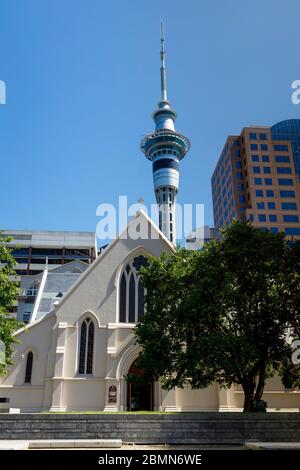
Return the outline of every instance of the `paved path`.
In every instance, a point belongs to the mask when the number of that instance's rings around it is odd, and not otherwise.
[[[128,451],[137,450],[141,451],[146,450],[232,450],[251,450],[263,449],[276,450],[300,450],[300,443],[279,443],[257,442],[246,442],[244,446],[232,445],[152,445],[124,444],[119,440],[98,440],[93,440],[9,440],[0,440],[0,451],[5,450],[37,450],[41,449],[54,450],[60,449],[81,450],[108,450],[113,451],[114,449]]]

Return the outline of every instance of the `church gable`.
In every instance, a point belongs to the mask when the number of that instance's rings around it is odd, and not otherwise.
[[[97,317],[101,326],[105,326],[110,323],[119,323],[120,289],[126,290],[128,297],[134,298],[129,305],[129,299],[122,306],[122,313],[127,321],[137,319],[139,306],[139,294],[141,299],[142,291],[139,287],[138,263],[148,256],[159,256],[162,251],[170,251],[174,250],[173,246],[164,236],[148,217],[143,212],[139,212],[130,222],[122,234],[107,247],[98,258],[87,270],[61,301],[56,310],[58,321],[75,324],[85,312],[90,311]],[[145,229],[150,238],[133,238],[139,233],[145,236]]]

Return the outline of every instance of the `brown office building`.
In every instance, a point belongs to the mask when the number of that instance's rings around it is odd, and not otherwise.
[[[283,230],[289,239],[300,239],[300,120],[294,119],[280,122],[271,127],[250,127],[244,128],[239,136],[229,136],[226,142],[212,177],[212,191],[215,228],[219,228],[230,223],[233,218],[240,220],[250,220],[256,227],[276,233]]]

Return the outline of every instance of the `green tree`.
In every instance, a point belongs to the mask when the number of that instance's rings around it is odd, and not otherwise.
[[[203,388],[214,382],[226,387],[238,384],[242,386],[244,393],[244,411],[256,411],[262,397],[266,380],[276,373],[283,377],[299,377],[299,371],[289,371],[288,365],[292,355],[291,341],[299,336],[299,266],[299,244],[290,247],[283,235],[260,231],[249,224],[234,221],[231,225],[222,231],[222,241],[207,243],[200,252],[178,249],[175,254],[163,254],[158,258],[150,258],[148,267],[142,269],[143,282],[147,290],[145,315],[135,329],[137,341],[143,347],[138,365],[156,380],[161,379],[164,388],[181,387],[188,383],[192,388]]]
[[[14,258],[12,255],[12,248],[6,244],[11,240],[11,238],[2,236],[0,232],[0,340],[5,347],[5,357],[1,353],[0,368],[0,377],[6,374],[8,366],[12,364],[12,359],[13,345],[16,341],[13,334],[21,325],[16,319],[10,317],[9,310],[15,301],[18,293],[18,289],[16,281],[16,274],[14,268],[16,263]]]

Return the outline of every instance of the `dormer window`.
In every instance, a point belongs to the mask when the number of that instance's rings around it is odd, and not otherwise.
[[[29,287],[26,291],[26,295],[29,296],[35,297],[37,293],[38,287],[37,285],[33,285]]]

